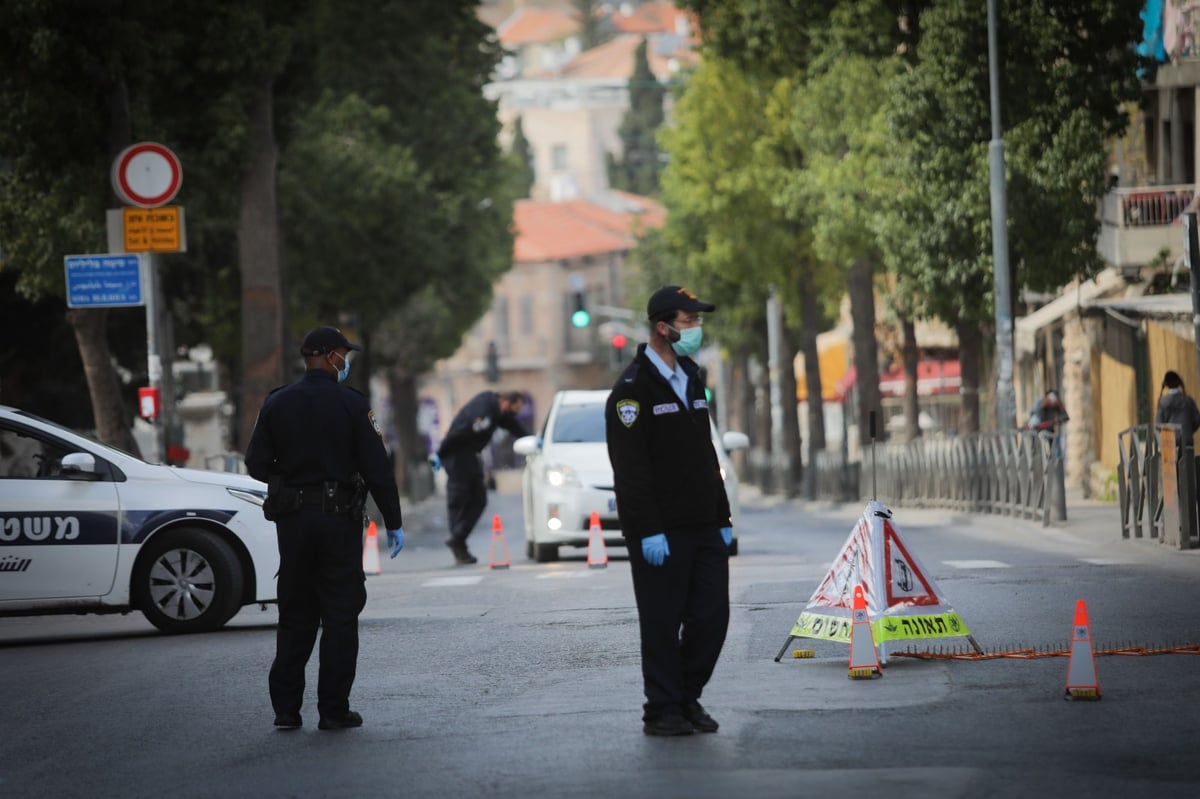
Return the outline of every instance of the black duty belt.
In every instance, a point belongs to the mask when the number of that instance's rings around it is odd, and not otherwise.
[[[312,485],[296,489],[299,496],[299,506],[305,508],[318,508],[333,513],[339,513],[351,510],[355,496],[355,491],[351,488],[340,486],[330,492],[322,485]]]

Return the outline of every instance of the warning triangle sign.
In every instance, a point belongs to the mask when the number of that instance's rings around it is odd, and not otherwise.
[[[877,501],[870,501],[834,560],[829,572],[815,590],[788,637],[806,637],[850,643],[855,586],[862,585],[875,644],[896,640],[972,636],[965,623],[949,604],[915,553],[905,542],[888,509]]]

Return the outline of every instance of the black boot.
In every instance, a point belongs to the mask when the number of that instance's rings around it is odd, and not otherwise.
[[[456,540],[449,540],[446,545],[451,549],[457,565],[468,565],[477,563],[477,559],[469,551],[464,543]]]

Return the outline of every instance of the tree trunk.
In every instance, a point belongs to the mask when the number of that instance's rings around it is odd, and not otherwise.
[[[107,338],[107,308],[69,310],[66,316],[74,331],[86,378],[96,427],[96,439],[131,453],[139,451],[131,431],[131,419],[122,400],[121,386],[113,365]],[[153,460],[151,452],[145,454]]]
[[[417,425],[419,405],[417,379],[400,368],[393,368],[389,373],[389,384],[391,392],[393,424],[395,428],[396,442],[393,454],[397,481],[401,494],[413,501],[418,501],[428,496],[432,490],[432,480],[414,479],[417,473],[424,475],[423,468],[428,456],[424,442],[419,435]]]
[[[918,368],[920,354],[915,335],[915,324],[911,318],[906,315],[901,317],[903,336],[903,361],[905,376],[905,396],[904,400],[906,431],[906,441],[911,442],[922,435],[919,418],[920,409],[918,394]]]
[[[242,283],[242,389],[240,395],[239,445],[243,448],[248,441],[260,408],[267,394],[284,382],[283,360],[284,320],[276,195],[277,149],[273,126],[273,88],[271,79],[263,79],[249,114],[249,138],[250,158],[240,186],[239,265]]]
[[[820,361],[817,341],[820,325],[820,314],[817,294],[812,282],[811,265],[803,263],[800,270],[800,292],[802,300],[801,341],[806,367],[808,438],[809,464],[814,463],[815,453],[827,448],[823,402],[823,388],[820,371]]]
[[[848,281],[853,327],[854,361],[856,372],[856,392],[858,396],[857,418],[860,446],[866,447],[870,442],[870,417],[873,412],[878,416],[881,408],[878,367],[878,350],[875,332],[875,307],[873,277],[873,266],[870,260],[864,258],[857,261],[849,268]],[[879,440],[886,439],[886,428],[880,419],[876,426],[876,434]]]
[[[786,478],[782,486],[784,495],[790,498],[798,495],[802,475],[801,440],[797,410],[797,391],[794,367],[796,349],[792,332],[785,320],[780,325],[780,347],[782,351],[779,365],[780,371],[779,381],[783,407],[782,434],[784,449],[780,456],[783,460],[784,470]]]
[[[959,341],[959,355],[961,374],[961,392],[960,396],[961,408],[960,432],[969,433],[980,432],[980,403],[979,399],[980,377],[980,363],[982,347],[982,338],[978,324],[959,321],[955,326]]]

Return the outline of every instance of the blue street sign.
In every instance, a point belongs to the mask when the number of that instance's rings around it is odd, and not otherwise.
[[[96,254],[90,255],[70,255],[64,257],[68,308],[80,308],[140,306],[144,304],[139,256],[135,254]]]

